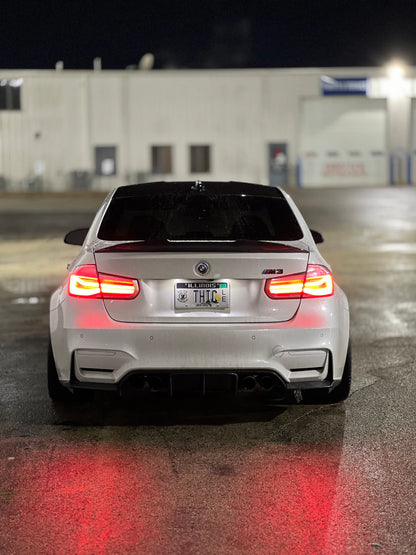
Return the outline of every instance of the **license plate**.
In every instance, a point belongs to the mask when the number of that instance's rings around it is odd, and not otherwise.
[[[230,284],[223,282],[184,282],[175,284],[175,310],[192,309],[199,309],[224,310],[229,309],[229,302]]]

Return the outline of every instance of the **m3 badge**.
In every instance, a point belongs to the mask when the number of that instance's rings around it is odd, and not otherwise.
[[[264,269],[262,272],[263,275],[279,275],[283,274],[283,269],[277,268],[271,268],[267,269]]]

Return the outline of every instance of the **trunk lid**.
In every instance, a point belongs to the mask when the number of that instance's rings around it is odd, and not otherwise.
[[[290,320],[296,313],[300,303],[299,299],[274,300],[269,298],[264,291],[266,280],[278,276],[286,276],[306,272],[309,254],[305,244],[295,246],[271,243],[259,245],[246,245],[237,253],[235,245],[200,245],[195,242],[188,244],[176,244],[159,249],[136,243],[127,243],[119,245],[102,245],[94,252],[98,272],[138,279],[141,293],[134,300],[105,300],[104,304],[110,317],[116,321],[134,323],[183,323],[280,322]]]

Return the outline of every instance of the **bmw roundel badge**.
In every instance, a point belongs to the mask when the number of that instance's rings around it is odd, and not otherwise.
[[[196,264],[195,269],[196,274],[203,276],[207,274],[210,270],[210,267],[208,263],[204,261],[201,261]]]

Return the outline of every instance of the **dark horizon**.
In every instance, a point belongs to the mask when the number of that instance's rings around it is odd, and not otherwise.
[[[145,53],[150,52],[154,55],[156,69],[338,67],[382,66],[393,58],[401,58],[410,65],[416,65],[416,7],[411,3],[398,0],[394,5],[368,0],[364,3],[339,0],[314,2],[301,0],[283,4],[271,0],[243,1],[229,0],[193,1],[157,0],[145,5],[129,0],[121,0],[116,4],[107,0],[83,2],[79,0],[64,0],[58,4],[50,0],[39,1],[17,0],[12,4],[2,5],[0,19],[0,69],[54,69],[57,61],[62,60],[66,69],[92,69],[94,58],[101,57],[103,69],[124,69],[129,66],[134,67]]]

